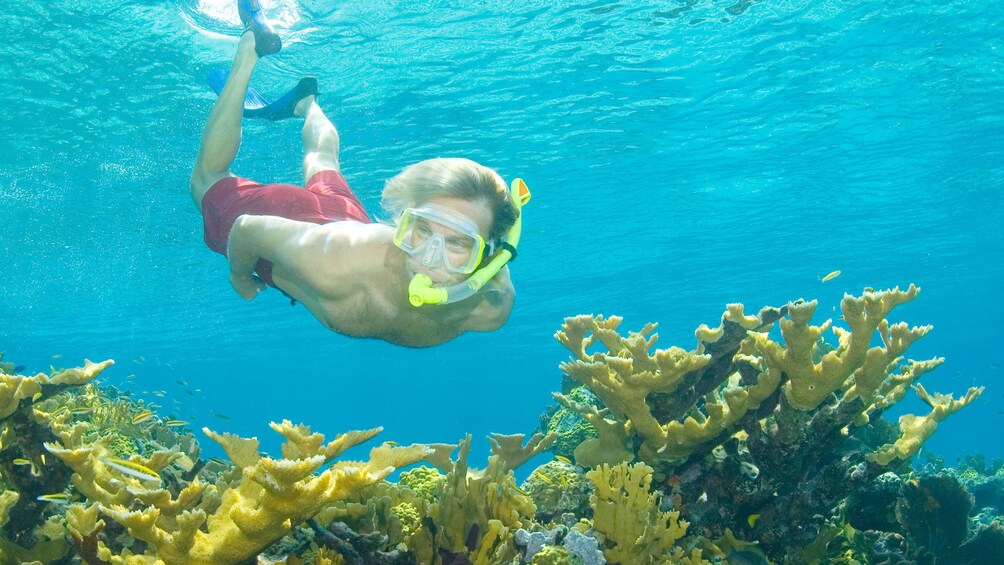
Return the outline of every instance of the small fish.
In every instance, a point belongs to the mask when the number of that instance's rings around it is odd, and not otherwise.
[[[130,374],[126,376],[125,379],[133,379],[137,376],[134,374]]]
[[[171,419],[173,420],[168,420],[163,424],[168,427],[175,427],[184,426],[189,424],[189,422],[183,420]]]
[[[42,396],[42,392],[36,392],[32,397],[32,402],[36,402]]]
[[[141,464],[125,460],[106,457],[100,457],[101,461],[111,468],[115,469],[124,474],[141,480],[161,482],[161,478],[157,472]]]
[[[54,493],[52,494],[47,494],[38,496],[36,500],[44,502],[48,502],[62,504],[67,504],[70,500],[70,496],[65,493]]]
[[[92,412],[92,408],[88,407],[78,407],[69,410],[71,414],[75,415],[79,415],[88,414]]]
[[[841,274],[841,270],[835,270],[822,277],[821,282],[826,282],[835,278]]]
[[[62,354],[55,354],[51,356],[54,359],[58,359],[62,357]]]
[[[227,461],[217,457],[212,457],[209,459],[209,463],[210,462],[222,465],[228,465]]]
[[[400,445],[399,443],[391,440],[387,440],[389,441],[384,442],[384,444],[390,447],[396,447]]]
[[[211,411],[211,415],[224,420],[230,420],[231,418],[227,415],[226,414],[214,411]]]
[[[40,454],[40,460],[43,466],[45,466],[47,465],[46,458],[45,454]]]
[[[524,496],[529,496],[529,494],[524,490],[517,485],[513,484],[513,489],[518,493]]]
[[[533,474],[537,476],[538,478],[546,483],[554,485],[554,480],[549,477],[538,471],[535,471]]]
[[[755,524],[760,516],[760,514],[750,514],[747,519],[747,522],[751,528],[755,527]]]
[[[153,415],[153,411],[146,410],[136,415],[132,420],[132,424],[138,424],[147,421],[151,419]]]
[[[13,368],[14,373],[18,374],[26,369],[26,365],[18,365]]]
[[[181,386],[187,386],[187,382],[183,380],[179,379],[175,381],[177,382],[176,383]]]
[[[571,465],[573,464],[571,460],[566,457],[559,455],[554,455],[554,459],[559,462]]]
[[[31,461],[27,459],[23,458],[16,458],[12,461],[14,465],[24,466],[22,465],[31,465]]]
[[[160,390],[155,390],[157,391],[153,391],[152,394],[159,397],[163,397],[166,395],[166,391]]]

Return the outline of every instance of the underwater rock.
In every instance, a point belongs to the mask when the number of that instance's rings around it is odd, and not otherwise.
[[[554,434],[556,438],[551,448],[552,453],[569,458],[574,457],[574,449],[586,441],[599,437],[596,429],[576,411],[564,406],[552,405],[548,411],[542,417],[541,430],[545,433]],[[578,386],[571,389],[566,395],[568,399],[583,405],[590,405],[602,408],[600,402],[592,392],[585,386]]]
[[[896,508],[901,492],[903,481],[900,477],[890,472],[881,475],[865,486],[852,492],[846,501],[845,518],[850,525],[859,530],[895,531],[899,524],[896,514]]]
[[[570,513],[580,517],[591,517],[590,496],[594,490],[592,483],[586,479],[584,472],[578,466],[558,460],[554,460],[538,467],[530,474],[521,486],[532,498],[536,506],[536,520],[542,523],[552,522],[563,514]]]
[[[997,565],[1004,562],[1004,528],[998,520],[991,525],[981,528],[975,536],[962,545],[953,557],[955,563],[970,565]]]

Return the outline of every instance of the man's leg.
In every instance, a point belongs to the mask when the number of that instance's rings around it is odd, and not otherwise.
[[[323,112],[313,96],[307,96],[298,103],[295,109],[295,114],[305,118],[302,134],[304,150],[303,169],[305,186],[310,178],[316,173],[327,170],[340,171],[339,156],[339,138],[336,128]]]
[[[190,188],[193,199],[200,210],[203,197],[210,187],[219,180],[233,175],[229,169],[237,153],[241,139],[241,124],[245,96],[252,72],[259,58],[255,50],[255,38],[253,33],[247,32],[241,36],[232,68],[221,92],[211,111],[203,132],[199,151],[190,180]]]

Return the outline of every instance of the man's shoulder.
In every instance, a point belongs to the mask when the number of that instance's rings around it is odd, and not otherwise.
[[[317,232],[325,236],[342,240],[347,244],[356,245],[361,245],[379,243],[392,243],[394,231],[390,226],[377,223],[363,223],[351,220],[345,220],[318,225]]]

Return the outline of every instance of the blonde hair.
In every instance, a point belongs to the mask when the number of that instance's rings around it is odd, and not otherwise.
[[[396,218],[405,208],[414,207],[436,196],[452,196],[471,201],[482,201],[489,207],[493,220],[488,236],[489,240],[497,240],[507,233],[518,217],[518,211],[509,195],[509,189],[500,175],[493,170],[468,159],[460,158],[433,158],[408,166],[400,173],[388,180],[383,191],[381,203],[384,209]]]

